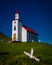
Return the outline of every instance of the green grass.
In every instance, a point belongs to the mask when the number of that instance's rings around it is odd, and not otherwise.
[[[4,33],[0,32],[0,40],[4,40],[3,41],[7,40],[8,41],[12,39],[10,38],[6,35]]]
[[[45,44],[39,43],[4,43],[0,42],[0,65],[52,65],[52,45]],[[40,62],[36,62],[35,60],[31,59],[27,56],[24,54],[24,51],[30,52],[31,48],[34,48],[34,54],[35,56],[40,58]]]

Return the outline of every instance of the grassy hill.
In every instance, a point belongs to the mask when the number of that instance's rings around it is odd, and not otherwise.
[[[0,45],[0,65],[52,65],[52,45],[45,44],[39,43],[5,43],[1,42]],[[30,52],[31,48],[34,48],[34,54],[35,56],[40,58],[40,62],[36,62],[36,61],[31,59],[27,56],[24,54],[24,51]]]
[[[10,38],[4,34],[5,33],[0,32],[0,42],[2,40],[6,40],[4,41],[8,40],[7,41],[12,39]]]

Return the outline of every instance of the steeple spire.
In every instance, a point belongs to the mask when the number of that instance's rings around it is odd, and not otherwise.
[[[19,19],[19,11],[16,11],[15,15],[15,19]]]

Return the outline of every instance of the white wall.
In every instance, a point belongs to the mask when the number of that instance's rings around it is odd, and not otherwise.
[[[13,36],[14,38],[14,33],[16,33],[16,41],[18,41],[18,20],[13,20],[12,23],[12,41],[14,41]],[[14,26],[16,26],[16,31],[14,31]],[[15,24],[13,23],[16,22]]]
[[[13,20],[12,23],[12,41],[14,41],[13,36],[14,38],[14,33],[16,33],[16,41],[21,41],[22,29],[22,24],[20,20]],[[16,30],[14,32],[14,26],[16,26]],[[17,23],[14,23],[15,22]]]
[[[21,41],[22,39],[22,24],[20,20],[18,22],[18,41]]]
[[[27,32],[23,26],[22,29],[22,42],[27,42]]]

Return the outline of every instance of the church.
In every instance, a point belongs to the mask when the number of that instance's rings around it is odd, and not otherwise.
[[[18,10],[15,14],[15,18],[12,22],[12,42],[38,42],[38,33],[37,33],[32,29],[22,24],[22,22],[19,17],[19,13]]]

